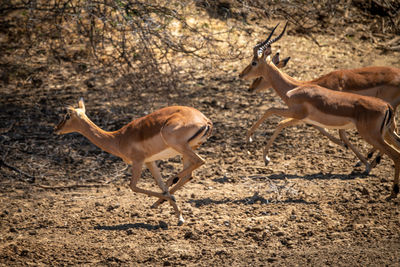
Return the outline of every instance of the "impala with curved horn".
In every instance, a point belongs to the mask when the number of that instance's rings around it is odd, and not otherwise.
[[[310,81],[305,81],[304,83],[316,84],[326,88],[334,90],[354,93],[362,95],[378,97],[391,104],[395,111],[400,103],[400,69],[391,67],[372,66],[374,67],[368,67],[345,70],[337,70]],[[258,77],[253,82],[250,86],[249,91],[254,91],[258,92],[266,89],[271,88],[271,84],[268,80]],[[268,151],[274,140],[283,128],[300,123],[290,120],[285,120],[280,122],[264,150]],[[370,169],[376,166],[380,161],[381,156],[380,152],[372,162],[367,164],[365,173],[369,173]],[[314,126],[323,134],[327,136],[330,140],[338,144],[343,144],[336,138],[332,136],[322,128]],[[376,149],[372,148],[368,153],[367,158],[371,158]],[[285,28],[280,35],[272,41],[269,42],[269,45],[282,37],[285,30]],[[274,59],[279,62],[279,51],[273,58],[274,63]],[[366,162],[365,157],[361,157],[361,162]],[[287,61],[291,58],[289,57],[281,61]],[[360,162],[355,165],[360,165]]]
[[[183,224],[184,220],[181,211],[177,205],[173,194],[192,178],[192,172],[206,162],[194,152],[211,134],[213,126],[211,121],[199,111],[191,107],[179,106],[173,106],[160,109],[144,117],[136,119],[116,131],[108,132],[101,129],[86,116],[84,103],[82,98],[77,108],[69,107],[64,119],[54,128],[55,133],[62,134],[77,132],[83,135],[100,148],[123,159],[126,163],[132,165],[132,178],[129,186],[134,192],[143,193],[160,199],[151,206],[156,207],[164,201],[169,201],[178,217],[178,225]],[[183,170],[173,177],[164,182],[155,161],[170,158],[181,154],[183,158]],[[162,193],[138,188],[137,183],[141,175],[143,163],[149,169]],[[175,184],[170,191],[168,187]]]
[[[267,40],[262,42],[269,45],[256,45],[253,50],[253,58],[250,64],[240,73],[239,77],[245,79],[252,79],[260,77],[268,81],[274,89],[286,104],[289,108],[269,108],[265,113],[248,132],[248,139],[254,131],[264,120],[273,115],[281,116],[294,121],[300,121],[325,128],[339,129],[339,132],[344,143],[350,147],[355,154],[359,153],[351,144],[344,133],[345,129],[356,128],[362,138],[372,145],[373,147],[386,154],[394,161],[395,169],[393,187],[390,197],[396,197],[399,191],[400,157],[400,138],[393,131],[395,125],[393,108],[389,104],[378,98],[350,93],[330,90],[314,84],[310,84],[298,81],[280,71],[267,57],[271,52],[271,42]],[[264,160],[267,161],[265,153]]]

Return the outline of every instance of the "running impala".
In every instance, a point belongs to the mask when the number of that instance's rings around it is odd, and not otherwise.
[[[143,193],[160,199],[151,206],[156,207],[164,201],[168,201],[173,208],[178,218],[178,225],[182,225],[184,221],[181,211],[177,205],[173,194],[192,178],[192,172],[206,162],[193,151],[202,144],[210,135],[212,131],[212,122],[199,111],[191,107],[179,106],[173,106],[160,109],[144,117],[136,119],[116,131],[110,132],[102,130],[86,116],[84,102],[81,98],[77,108],[69,107],[64,119],[55,127],[55,134],[65,134],[75,132],[82,134],[98,147],[122,159],[128,164],[132,165],[132,178],[129,186],[134,192]],[[164,184],[160,171],[154,161],[170,158],[181,154],[183,158],[183,170],[174,177],[172,177]],[[162,193],[138,188],[137,183],[141,175],[143,163],[149,169]],[[172,184],[176,184],[170,190],[168,189]]]
[[[301,83],[314,84],[333,90],[354,93],[362,95],[378,97],[391,104],[395,111],[400,103],[400,69],[392,67],[371,66],[362,68],[337,70],[310,81],[301,82]],[[274,140],[285,127],[297,124],[302,122],[292,119],[288,119],[280,122],[269,141],[264,150],[266,154]],[[258,92],[273,87],[269,80],[257,77],[249,87],[249,91],[254,91]],[[370,163],[366,163],[366,168],[365,173],[369,173],[371,169],[380,161],[381,156],[380,152],[375,159]],[[338,144],[343,144],[337,139],[332,136],[322,128],[314,125],[320,132],[328,137],[332,141]],[[281,64],[286,65],[290,57],[280,60],[278,52],[273,58],[274,65]],[[268,46],[280,39],[283,35],[288,24],[286,24],[281,34],[276,38],[270,41]],[[358,152],[356,154],[363,163],[368,161]],[[375,147],[368,152],[368,158],[372,157]],[[339,136],[346,135],[344,131]],[[275,26],[270,37],[276,28]]]
[[[394,115],[394,111],[390,104],[378,98],[345,92],[330,90],[315,84],[298,81],[280,71],[270,60],[271,48],[270,44],[276,40],[274,39],[270,40],[272,33],[267,39],[253,48],[253,58],[248,66],[240,73],[239,77],[245,79],[253,79],[261,77],[270,83],[274,89],[286,104],[288,108],[269,108],[265,113],[248,132],[247,137],[249,139],[253,132],[264,120],[273,115],[281,116],[290,120],[296,121],[300,121],[321,127],[326,128],[338,129],[342,140],[349,147],[357,154],[358,152],[351,144],[344,133],[345,129],[356,128],[361,136],[376,149],[383,153],[387,154],[394,162],[395,168],[393,187],[390,197],[396,197],[399,191],[400,157],[400,137],[393,131],[395,126]],[[264,153],[264,161],[269,161]]]

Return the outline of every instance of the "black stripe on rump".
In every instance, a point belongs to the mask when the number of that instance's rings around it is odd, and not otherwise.
[[[195,139],[196,138],[206,129],[205,134],[204,132],[203,136],[209,131],[209,127],[207,124],[206,126],[202,126],[187,142],[189,142]]]
[[[389,126],[391,123],[392,118],[393,114],[393,111],[391,107],[388,107],[387,111],[386,111],[384,119],[381,126],[380,132],[382,133],[384,126]]]

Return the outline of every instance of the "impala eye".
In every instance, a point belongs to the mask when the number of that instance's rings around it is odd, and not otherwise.
[[[257,64],[256,60],[255,62],[254,60],[251,64],[252,66],[256,66]]]
[[[68,112],[65,116],[65,120],[69,120],[70,118],[70,114]]]

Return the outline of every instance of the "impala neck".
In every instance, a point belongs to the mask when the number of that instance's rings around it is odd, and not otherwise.
[[[267,63],[262,66],[264,66],[263,77],[264,78],[269,81],[271,85],[276,92],[285,103],[288,101],[287,92],[303,84],[299,81],[280,71],[275,65],[270,63]]]
[[[112,132],[108,132],[103,130],[96,125],[85,115],[80,121],[81,125],[77,131],[78,132],[90,140],[94,144],[98,147],[105,151],[110,153],[116,156],[121,157],[119,148],[118,131]]]

